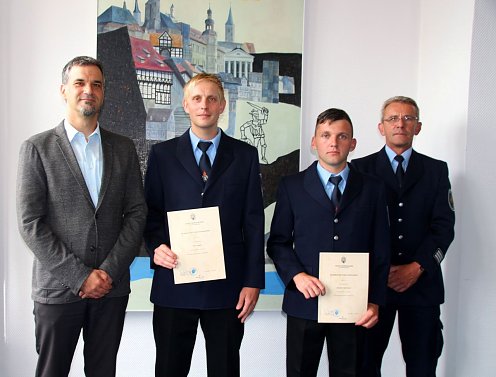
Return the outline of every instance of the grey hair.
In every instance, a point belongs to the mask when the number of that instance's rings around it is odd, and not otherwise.
[[[395,103],[401,103],[413,106],[414,107],[416,111],[416,115],[419,120],[420,116],[419,108],[416,102],[412,98],[404,96],[395,96],[386,100],[383,104],[381,110],[381,122],[384,120],[384,116],[385,110],[390,104]]]

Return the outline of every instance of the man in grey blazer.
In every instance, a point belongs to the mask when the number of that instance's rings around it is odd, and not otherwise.
[[[129,266],[139,251],[147,211],[143,194],[142,181],[137,155],[132,141],[125,137],[106,131],[99,126],[98,119],[104,96],[104,76],[101,62],[89,57],[76,57],[67,63],[62,72],[61,94],[66,103],[66,117],[57,127],[34,136],[23,143],[20,152],[17,186],[17,210],[19,230],[24,240],[34,255],[32,290],[34,305],[36,348],[39,355],[36,376],[67,376],[80,333],[83,328],[85,369],[86,376],[114,376],[117,353],[121,337],[130,287]]]

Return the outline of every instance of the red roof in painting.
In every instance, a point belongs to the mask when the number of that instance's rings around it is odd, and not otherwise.
[[[136,69],[143,69],[155,71],[172,72],[169,66],[164,62],[164,58],[154,49],[150,41],[136,38],[130,36],[131,47],[132,51],[133,59]]]

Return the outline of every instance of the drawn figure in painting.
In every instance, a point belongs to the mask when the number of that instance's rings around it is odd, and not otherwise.
[[[240,128],[241,140],[246,142],[251,145],[253,145],[259,150],[260,154],[261,161],[267,164],[268,162],[265,156],[267,146],[265,139],[265,134],[262,126],[267,123],[268,119],[269,111],[266,107],[262,107],[254,104],[250,102],[246,102],[254,108],[248,113],[252,116],[251,120],[244,123]],[[251,135],[251,139],[246,136],[246,129],[248,129]]]

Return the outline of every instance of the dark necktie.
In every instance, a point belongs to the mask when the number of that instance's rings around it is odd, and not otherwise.
[[[401,187],[403,182],[405,171],[404,173],[402,162],[404,161],[404,157],[400,155],[396,155],[394,158],[398,163],[398,165],[396,171],[396,176],[399,186]]]
[[[209,158],[206,152],[207,152],[208,148],[212,145],[212,142],[208,142],[200,141],[198,143],[198,147],[202,152],[202,154],[199,161],[199,166],[204,184],[206,183],[209,177],[211,169],[211,163]]]
[[[334,207],[336,213],[338,211],[339,203],[341,198],[341,194],[340,190],[338,186],[340,182],[342,179],[342,177],[338,175],[339,176],[330,176],[329,180],[334,186],[331,197],[331,201]]]

